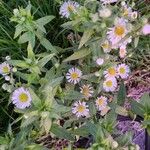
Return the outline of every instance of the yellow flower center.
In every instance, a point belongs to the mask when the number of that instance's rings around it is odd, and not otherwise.
[[[108,87],[112,87],[113,84],[111,80],[108,80],[106,83],[107,88]]]
[[[21,93],[19,96],[19,100],[22,102],[27,102],[28,100],[28,95],[25,93]]]
[[[115,68],[109,68],[108,71],[109,74],[113,76],[116,75],[116,71]]]
[[[79,76],[76,72],[72,72],[74,73],[71,73],[71,79],[76,80]]]
[[[117,36],[122,36],[125,32],[125,28],[122,26],[118,26],[120,25],[116,26],[114,31]]]
[[[9,73],[9,68],[6,66],[5,65],[2,69],[3,73]]]
[[[68,8],[67,8],[69,12],[73,12],[74,10],[74,6],[70,5],[68,5]]]
[[[90,91],[89,92],[89,87],[88,86],[84,86],[82,89],[82,92],[85,97],[89,97]]]
[[[126,71],[125,68],[120,68],[120,70],[119,70],[121,74],[125,74]]]
[[[128,16],[129,12],[128,9],[124,9],[123,15],[126,16]]]
[[[85,111],[86,108],[84,107],[86,106],[80,105],[77,107],[78,112],[83,113],[81,112]]]
[[[104,100],[102,99],[98,99],[98,105],[101,106],[104,104]]]

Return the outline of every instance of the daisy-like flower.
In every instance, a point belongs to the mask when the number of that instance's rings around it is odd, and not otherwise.
[[[94,88],[89,85],[84,85],[79,89],[81,90],[80,93],[82,93],[87,100],[89,98],[92,97],[93,92],[94,93],[93,89]]]
[[[23,87],[21,87],[17,89],[13,92],[12,97],[12,102],[17,108],[21,109],[25,109],[25,108],[30,106],[31,104],[32,99],[30,94],[28,90]]]
[[[82,77],[82,73],[79,69],[75,68],[71,68],[71,70],[70,68],[67,74],[66,73],[66,77],[68,81],[69,82],[75,84],[77,84],[80,80],[81,75]]]
[[[0,65],[0,74],[5,75],[9,74],[11,70],[11,69],[8,63],[4,62],[1,64]]]
[[[104,72],[105,78],[114,77],[118,76],[117,75],[117,71],[116,67],[111,67],[109,68],[105,71]]]
[[[127,53],[126,46],[121,46],[119,50],[119,54],[120,58],[124,58],[125,57]]]
[[[69,18],[70,14],[72,13],[76,13],[77,11],[78,6],[79,8],[79,4],[76,2],[72,1],[68,0],[70,1],[65,2],[61,5],[59,14],[63,16],[64,17]]]
[[[75,102],[72,108],[72,113],[76,115],[78,117],[85,117],[89,116],[89,111],[88,106],[85,102],[77,101],[79,102]]]
[[[120,64],[119,66],[118,64],[117,70],[118,74],[122,79],[126,79],[129,75],[130,71],[129,66],[125,64]]]
[[[97,98],[96,101],[96,105],[98,110],[100,111],[106,108],[107,104],[107,98],[103,96],[101,96]]]
[[[111,50],[111,45],[108,40],[105,40],[101,45],[101,46],[103,49],[104,53],[109,53]]]
[[[96,60],[96,64],[100,66],[103,65],[104,61],[104,59],[103,58],[99,58]]]
[[[111,42],[113,46],[114,46],[124,38],[128,32],[127,25],[127,21],[126,20],[122,18],[118,18],[115,23],[115,26],[114,27],[109,29],[110,31],[107,32],[109,41]]]
[[[108,4],[113,3],[119,1],[117,0],[99,0],[104,4]]]
[[[115,90],[117,87],[117,82],[116,78],[111,78],[113,77],[109,78],[106,78],[106,79],[103,84],[103,87],[106,92],[111,92],[115,91]]]
[[[128,17],[130,17],[132,13],[132,8],[127,6],[126,3],[123,7],[123,16]]]

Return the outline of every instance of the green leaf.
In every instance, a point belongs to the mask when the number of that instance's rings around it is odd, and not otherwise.
[[[46,134],[48,134],[51,128],[52,124],[52,120],[48,117],[46,117],[46,118],[43,123],[43,124]]]
[[[72,141],[74,141],[74,136],[68,131],[64,128],[57,125],[58,124],[53,124],[51,128],[51,132],[56,135],[56,136],[60,138],[65,139]]]
[[[126,89],[124,84],[123,81],[120,85],[120,86],[117,98],[117,103],[122,106],[123,106],[125,101],[126,95]]]
[[[22,25],[18,24],[16,27],[15,34],[14,35],[14,39],[18,37],[24,30],[24,27]]]
[[[150,110],[150,98],[149,93],[145,93],[141,98],[140,103],[141,104],[145,107],[147,111]]]
[[[80,42],[78,50],[79,49],[80,49],[91,37],[94,32],[92,28],[91,30],[89,29],[84,32]]]
[[[36,19],[36,23],[40,25],[41,26],[43,26],[48,23],[55,18],[54,16],[50,15],[48,16],[46,16],[41,18],[37,20]]]
[[[38,63],[39,68],[42,69],[42,67],[44,67],[46,63],[47,63],[52,59],[55,54],[50,54],[46,56],[39,60]]]
[[[128,112],[124,107],[118,106],[117,106],[115,110],[116,113],[122,116],[128,116]]]
[[[30,42],[29,41],[27,49],[28,53],[28,59],[34,59],[35,57],[35,55],[33,51],[33,44],[32,46]]]
[[[73,54],[63,61],[64,62],[66,62],[79,59],[84,57],[90,54],[91,52],[91,50],[87,48],[84,48],[80,50],[74,52],[74,54]]]
[[[139,103],[134,100],[132,100],[131,103],[131,110],[136,114],[142,117],[144,117],[144,106],[143,105]]]
[[[91,115],[89,116],[91,116],[95,115],[97,111],[95,110],[97,110],[94,103],[93,102],[89,102],[89,110]]]
[[[82,127],[76,129],[70,132],[73,133],[75,135],[84,136],[82,137],[87,137],[89,134],[88,128],[86,126],[82,126]]]
[[[20,67],[21,68],[25,68],[23,69],[28,68],[29,68],[29,66],[25,61],[19,60],[9,60],[8,63],[14,66]]]
[[[65,94],[65,95],[64,99],[67,100],[72,100],[79,99],[83,98],[83,96],[80,92],[71,90],[69,92],[68,90]]]
[[[35,92],[34,92],[32,88],[29,88],[29,91],[31,95],[32,99],[32,103],[33,103],[35,107],[40,108],[42,104],[40,99]]]

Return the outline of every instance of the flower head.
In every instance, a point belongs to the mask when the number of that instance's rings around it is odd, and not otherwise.
[[[119,50],[119,54],[120,58],[124,58],[125,57],[127,53],[126,48],[126,46],[121,46]]]
[[[121,40],[125,37],[128,32],[127,27],[127,21],[126,20],[122,18],[118,18],[115,23],[115,26],[112,28],[109,29],[111,30],[107,32],[109,41],[113,44],[111,45],[115,45],[119,43],[117,42],[121,42],[119,41]]]
[[[96,101],[96,105],[98,110],[100,111],[106,108],[107,104],[107,98],[103,96],[101,96],[97,98]]]
[[[106,78],[106,79],[103,84],[103,87],[106,92],[111,92],[115,91],[115,90],[117,87],[117,82],[116,78],[110,77],[112,78]]]
[[[6,63],[6,62],[2,62],[4,63],[0,64],[0,74],[5,75],[9,74],[11,69],[9,65],[9,64]]]
[[[120,64],[119,66],[118,64],[117,70],[118,74],[122,79],[126,79],[129,75],[130,71],[129,66],[125,64]]]
[[[99,0],[104,4],[108,4],[113,3],[119,1],[117,0]]]
[[[117,75],[117,72],[116,67],[111,67],[109,68],[105,71],[104,72],[105,78],[114,77],[118,76]]]
[[[85,117],[89,116],[89,111],[88,106],[85,102],[77,101],[79,102],[75,102],[72,108],[72,113],[76,115],[78,117]]]
[[[15,104],[16,107],[20,109],[25,109],[25,108],[30,106],[31,104],[31,100],[32,102],[31,96],[28,90],[23,87],[21,87],[17,89],[13,92],[12,97],[12,103]]]
[[[87,100],[88,98],[92,97],[93,92],[94,92],[92,87],[89,85],[84,85],[79,89],[82,91],[80,91],[84,96]]]
[[[65,2],[61,5],[59,14],[63,16],[64,17],[69,18],[70,14],[72,13],[76,13],[77,11],[78,6],[79,8],[79,4],[76,2],[72,1],[68,0],[70,1]]]
[[[67,74],[66,73],[66,77],[68,81],[69,82],[75,84],[77,84],[80,80],[81,75],[82,77],[82,73],[79,69],[75,68],[71,68],[71,70],[70,68]]]

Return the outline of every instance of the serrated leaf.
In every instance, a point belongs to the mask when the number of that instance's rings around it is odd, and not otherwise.
[[[92,28],[91,30],[89,29],[84,32],[80,42],[78,50],[79,49],[80,49],[91,37],[94,32]]]
[[[74,136],[68,131],[64,128],[57,125],[58,124],[53,124],[51,128],[51,132],[56,135],[56,136],[60,138],[65,139],[72,141],[74,141]]]
[[[126,95],[126,89],[124,84],[123,81],[120,85],[119,92],[118,90],[117,103],[122,106],[123,106],[125,101]]]
[[[73,54],[63,61],[64,62],[66,62],[74,60],[80,59],[90,54],[91,52],[91,50],[87,48],[84,48],[80,50],[74,52],[74,54]]]

